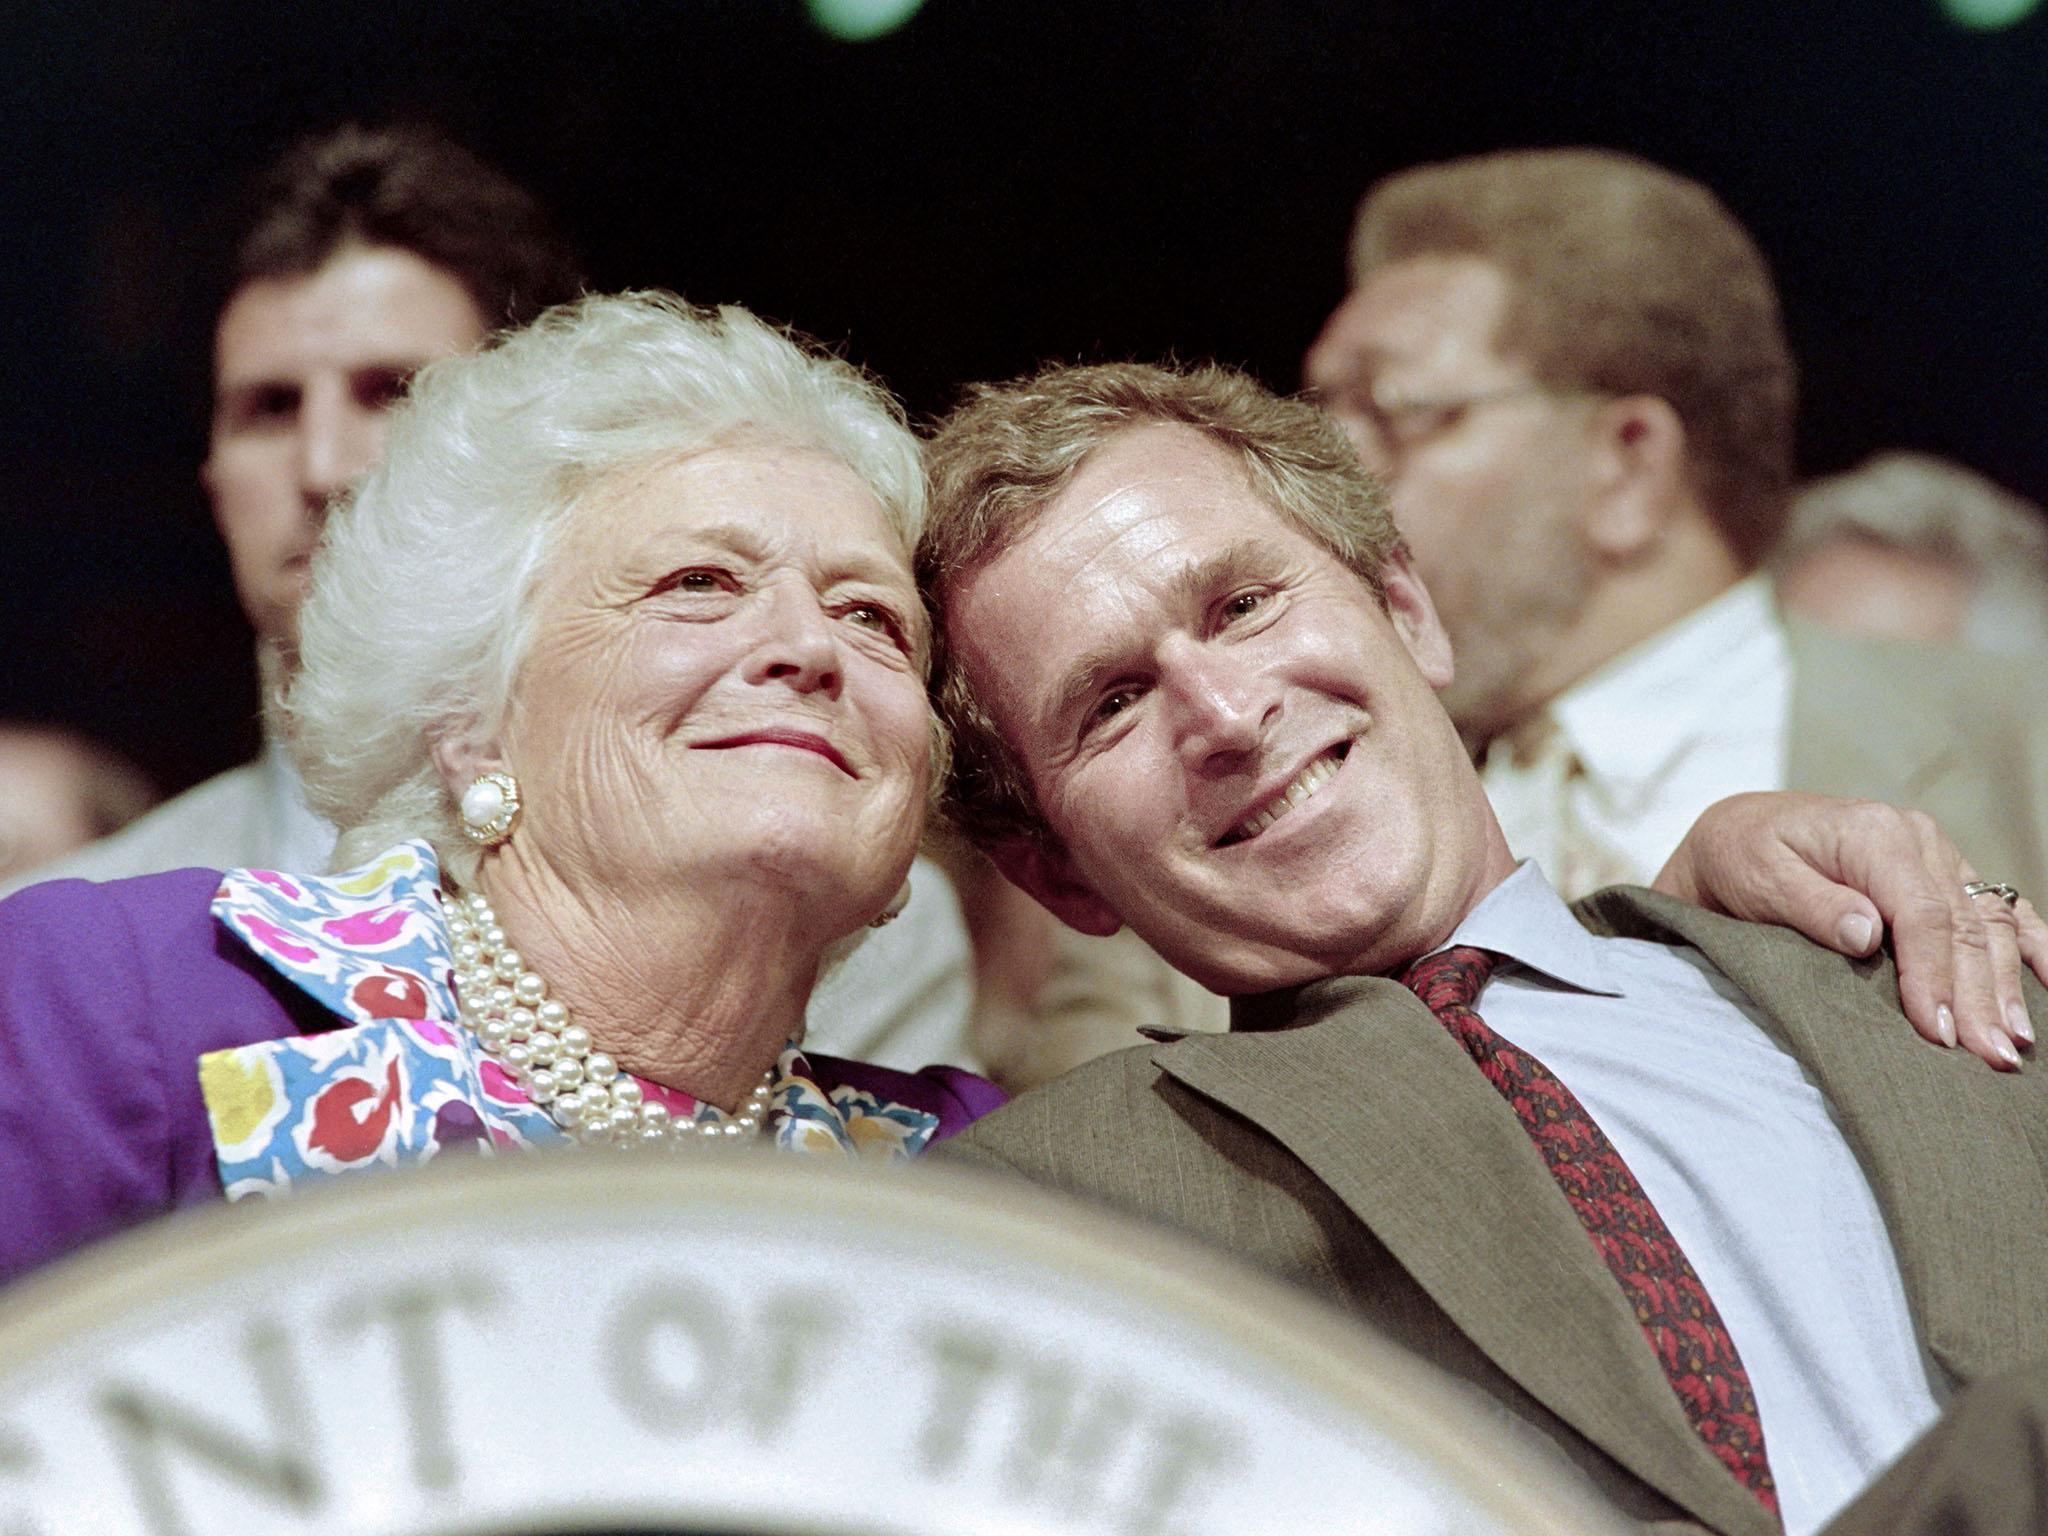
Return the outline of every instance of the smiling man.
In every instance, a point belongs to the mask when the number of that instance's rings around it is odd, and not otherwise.
[[[1932,1420],[1951,1387],[2048,1350],[2048,1326],[2025,1300],[2048,1259],[2048,1093],[2039,1074],[2007,1075],[1920,1042],[1900,1021],[1888,968],[1842,960],[1781,929],[1734,922],[1642,891],[1614,890],[1569,910],[1532,865],[1516,866],[1438,691],[1452,679],[1450,643],[1371,482],[1329,420],[1225,370],[1070,368],[976,394],[932,442],[936,495],[920,566],[941,630],[940,706],[955,733],[954,814],[1010,877],[1072,926],[1099,935],[1125,923],[1191,976],[1234,997],[1232,1031],[1130,1050],[1074,1072],[969,1129],[964,1154],[1193,1232],[1329,1295],[1469,1382],[1557,1444],[1628,1515],[1735,1534],[1813,1530]]]

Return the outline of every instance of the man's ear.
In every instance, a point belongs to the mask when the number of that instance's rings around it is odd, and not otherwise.
[[[1078,874],[1065,850],[1049,848],[1029,838],[1019,836],[1001,840],[985,849],[990,859],[1010,882],[1028,894],[1066,925],[1087,935],[1105,937],[1118,932],[1122,925],[1119,917]]]
[[[1432,689],[1441,690],[1453,679],[1452,646],[1434,608],[1434,603],[1405,550],[1399,550],[1385,561],[1381,569],[1386,612],[1405,648]]]
[[[1592,555],[1613,565],[1630,565],[1654,550],[1692,490],[1687,465],[1687,435],[1675,408],[1660,397],[1636,393],[1600,402],[1589,421],[1588,485],[1580,531]]]

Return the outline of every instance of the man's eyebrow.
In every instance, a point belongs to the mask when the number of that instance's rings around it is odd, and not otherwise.
[[[1086,653],[1068,669],[1048,705],[1041,713],[1041,730],[1048,735],[1062,732],[1073,714],[1096,691],[1100,679],[1127,663],[1130,655],[1127,647],[1113,645],[1094,648]]]
[[[1331,399],[1368,388],[1377,370],[1363,359],[1354,356],[1345,360],[1341,366],[1326,368],[1321,377],[1305,379],[1299,396],[1312,404],[1323,405]]]
[[[1176,573],[1170,586],[1174,596],[1186,604],[1202,604],[1221,589],[1254,577],[1270,578],[1276,565],[1275,554],[1269,542],[1248,535],[1189,564]]]
[[[282,373],[265,372],[238,377],[221,378],[215,382],[214,393],[216,400],[245,398],[253,394],[288,391],[296,394],[302,392],[302,385],[298,379]]]
[[[1381,373],[1401,360],[1397,354],[1377,342],[1346,347],[1334,365],[1325,366],[1323,379],[1304,378],[1304,387],[1299,393],[1314,403],[1320,403],[1332,395],[1352,391],[1369,392]]]
[[[1247,536],[1176,570],[1167,584],[1171,602],[1183,609],[1205,609],[1214,594],[1255,576],[1264,579],[1271,576],[1277,560],[1268,542]],[[1094,693],[1103,677],[1131,663],[1130,646],[1113,642],[1087,651],[1066,671],[1041,716],[1041,726],[1048,734],[1060,731],[1076,709]]]

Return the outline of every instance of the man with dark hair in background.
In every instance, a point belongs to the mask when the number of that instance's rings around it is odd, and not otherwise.
[[[214,330],[212,428],[201,478],[227,549],[240,602],[256,634],[266,730],[264,754],[178,796],[115,835],[35,872],[37,877],[117,878],[183,866],[324,869],[335,832],[307,807],[274,714],[294,665],[296,613],[327,507],[381,455],[384,413],[419,367],[478,345],[496,328],[519,324],[581,290],[580,267],[534,198],[476,156],[430,129],[348,126],[296,143],[251,185]]]
[[[1630,156],[1597,149],[1510,151],[1415,168],[1383,179],[1360,205],[1351,254],[1352,289],[1306,357],[1306,382],[1392,491],[1394,512],[1453,643],[1457,673],[1442,698],[1475,756],[1512,848],[1539,861],[1568,897],[1615,881],[1646,881],[1704,806],[1734,791],[1788,787],[1881,799],[1930,811],[1980,866],[2035,893],[2048,876],[2048,715],[2038,681],[1961,653],[1876,646],[1784,622],[1759,567],[1780,533],[1792,484],[1796,382],[1775,288],[1756,244],[1706,187]]]

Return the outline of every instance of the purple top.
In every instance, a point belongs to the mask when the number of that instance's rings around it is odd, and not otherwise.
[[[212,870],[188,869],[101,884],[66,879],[31,887],[0,903],[0,1281],[97,1237],[186,1204],[220,1197],[223,1189],[196,1061],[203,1053],[343,1028],[357,1021],[328,1008],[259,955],[212,910],[224,878]],[[1004,1100],[996,1085],[957,1068],[935,1067],[915,1073],[809,1055],[814,1079],[827,1093],[844,1085],[938,1117],[934,1139],[949,1136]]]

